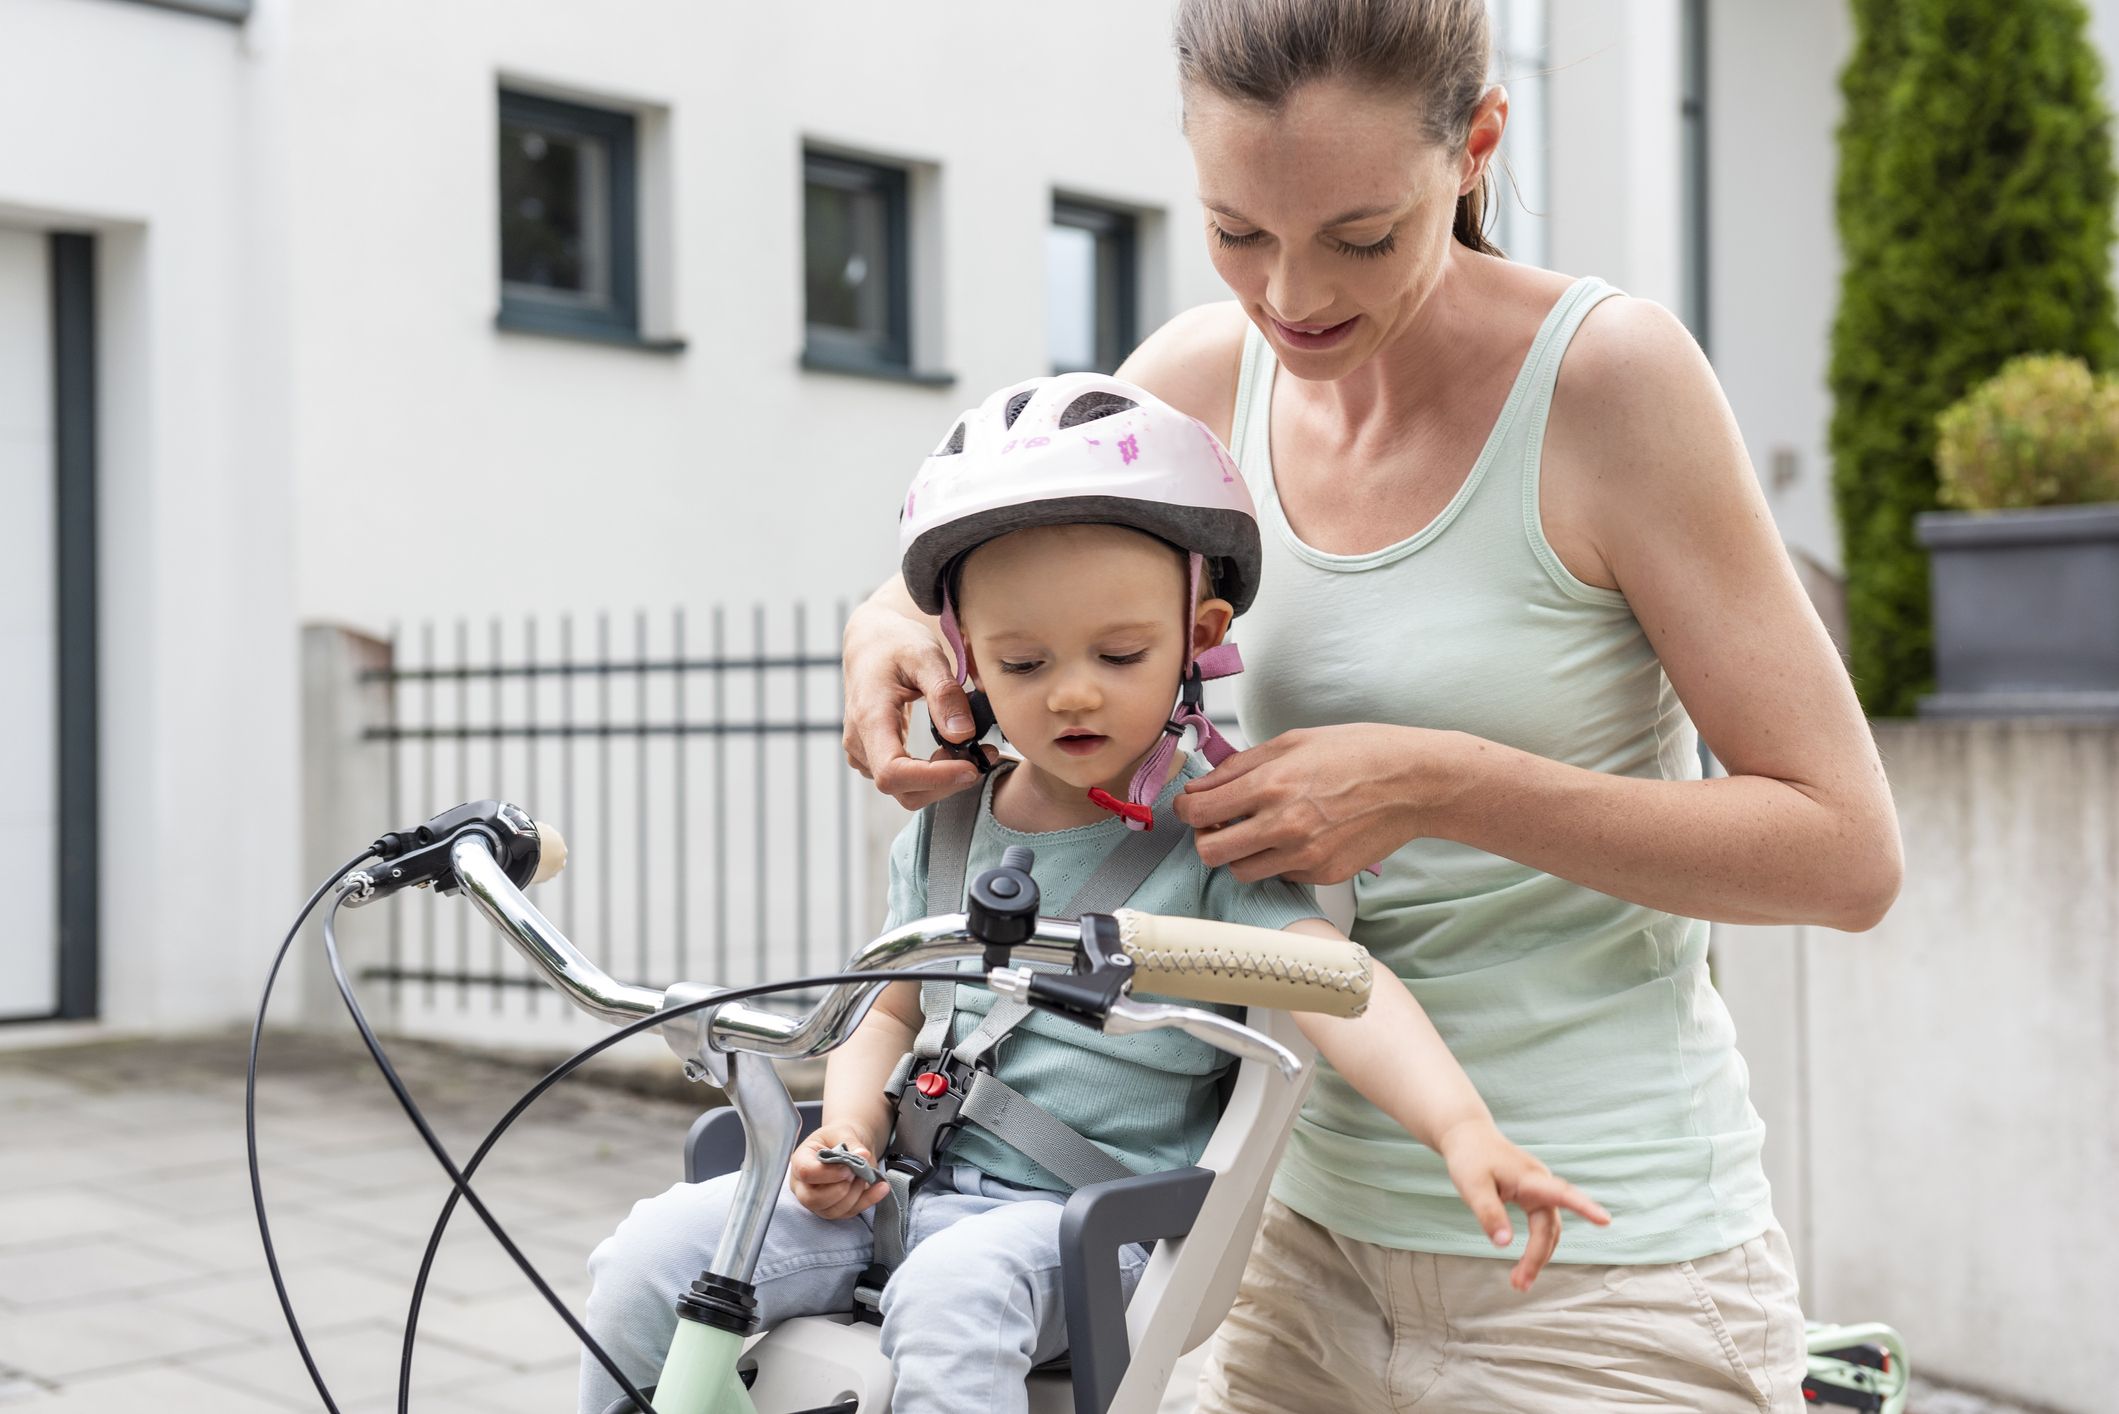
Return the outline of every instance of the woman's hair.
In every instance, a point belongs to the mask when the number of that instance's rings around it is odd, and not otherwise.
[[[1421,106],[1428,139],[1457,149],[1467,138],[1471,118],[1486,91],[1491,48],[1486,0],[1180,0],[1175,18],[1175,37],[1181,80],[1229,97],[1275,107],[1308,80],[1343,78],[1412,98]],[[1461,244],[1486,254],[1503,254],[1484,236],[1483,218],[1492,203],[1493,177],[1490,165],[1475,190],[1459,199],[1452,231]]]

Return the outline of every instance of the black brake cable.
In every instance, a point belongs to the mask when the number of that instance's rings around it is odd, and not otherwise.
[[[459,1197],[466,1198],[498,1242],[582,1344],[613,1377],[639,1412],[654,1414],[652,1406],[574,1316],[471,1189],[467,1180],[505,1131],[542,1094],[589,1059],[625,1039],[697,1011],[755,997],[850,982],[948,980],[962,976],[962,972],[899,970],[847,971],[759,984],[721,992],[646,1016],[577,1051],[534,1084],[489,1131],[466,1166],[459,1171],[388,1060],[352,991],[335,939],[335,915],[344,902],[343,894],[328,910],[323,923],[323,943],[337,988],[370,1054],[399,1103],[453,1184],[431,1234],[411,1300],[400,1367],[398,1414],[407,1414],[417,1317],[432,1264]],[[270,967],[252,1032],[246,1070],[246,1147],[253,1202],[270,1277],[297,1350],[328,1414],[340,1414],[305,1339],[288,1294],[269,1229],[260,1176],[255,1121],[256,1077],[262,1030],[278,974],[300,930],[323,896],[374,853],[371,848],[349,859],[309,896],[299,911]]]
[[[491,1128],[462,1169],[463,1186],[449,1194],[432,1229],[412,1293],[401,1356],[398,1414],[408,1414],[409,1381],[419,1315],[430,1270],[461,1193],[468,1193],[468,1180],[505,1132],[543,1094],[590,1059],[622,1041],[693,1012],[770,993],[866,981],[888,982],[962,979],[966,973],[937,970],[874,970],[831,973],[733,989],[664,1010],[626,1025],[575,1052],[532,1085]],[[592,1337],[582,1335],[583,1343],[594,1352],[597,1348]],[[609,1365],[599,1352],[599,1363]]]
[[[273,960],[264,987],[249,1044],[245,1098],[246,1144],[250,1185],[264,1253],[278,1300],[289,1326],[296,1348],[329,1414],[339,1414],[302,1333],[285,1286],[269,1228],[262,1191],[256,1136],[256,1078],[262,1030],[278,973],[299,932],[318,902],[352,870],[375,854],[372,847],[351,858],[313,892],[301,908]]]

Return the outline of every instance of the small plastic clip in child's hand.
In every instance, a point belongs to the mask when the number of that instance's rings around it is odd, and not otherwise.
[[[883,1174],[859,1153],[843,1143],[816,1149],[815,1156],[819,1161],[848,1168],[866,1186],[883,1180]]]

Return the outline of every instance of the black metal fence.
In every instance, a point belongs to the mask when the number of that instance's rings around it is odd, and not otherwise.
[[[660,985],[679,978],[733,984],[827,970],[873,932],[883,900],[865,898],[865,847],[853,777],[840,750],[842,684],[838,646],[847,606],[819,615],[810,606],[592,615],[419,624],[392,636],[390,667],[366,675],[387,685],[388,718],[366,728],[367,739],[386,744],[392,820],[414,820],[466,798],[508,798],[562,829],[571,847],[567,871],[540,890],[539,903],[579,947],[618,977]],[[470,909],[391,909],[386,961],[366,973],[388,983],[400,1024],[416,1027],[422,1013],[455,1032],[479,1010],[500,1021],[550,1019],[563,1005]]]

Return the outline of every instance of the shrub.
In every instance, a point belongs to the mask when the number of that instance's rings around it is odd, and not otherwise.
[[[1935,444],[1937,414],[2016,354],[2044,351],[2080,356],[2099,371],[2119,358],[2109,271],[2114,188],[2108,114],[2080,0],[1855,0],[1856,43],[1844,74],[1838,207],[1844,266],[1832,350],[1834,484],[1846,568],[1851,666],[1866,708],[1882,715],[1909,715],[1932,677],[1925,559],[1913,538],[1913,517],[1937,504]]]
[[[2029,354],[2010,361],[2001,371],[1947,409],[1938,420],[1937,461],[1940,497],[1945,504],[1977,511],[2119,500],[2119,383],[2096,377],[2080,358]]]

